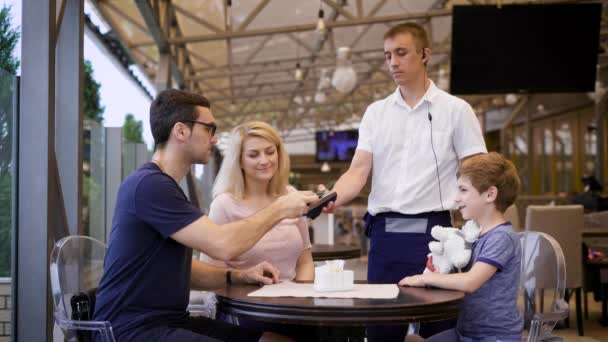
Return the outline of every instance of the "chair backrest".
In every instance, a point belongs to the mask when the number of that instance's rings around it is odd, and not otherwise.
[[[521,298],[518,302],[526,323],[530,325],[528,342],[538,339],[542,340],[550,335],[557,322],[568,316],[568,306],[564,299],[566,284],[566,264],[562,249],[557,241],[549,235],[542,232],[526,231],[519,233],[522,253],[520,286]]]
[[[67,321],[72,319],[72,308],[70,301],[74,295],[82,293],[94,293],[100,282],[103,272],[103,265],[106,249],[104,244],[90,237],[84,236],[68,236],[58,241],[54,247],[51,256],[50,272],[51,284],[56,316]]]
[[[606,211],[592,212],[584,214],[584,228],[608,228],[608,210]]]
[[[504,214],[505,219],[511,222],[513,229],[515,232],[519,232],[523,230],[523,229],[520,223],[519,216],[518,208],[517,208],[516,204],[512,204],[512,205],[508,207]]]
[[[577,288],[582,286],[582,238],[581,231],[584,225],[583,214],[583,207],[580,205],[568,205],[546,206],[531,205],[527,207],[526,218],[526,230],[540,231],[548,234],[556,240],[562,248],[565,258],[568,270],[567,279],[567,288]]]

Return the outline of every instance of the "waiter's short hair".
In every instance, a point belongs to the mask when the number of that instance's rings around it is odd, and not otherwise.
[[[421,50],[425,48],[429,48],[429,43],[428,36],[426,31],[421,25],[411,22],[407,22],[392,27],[384,33],[384,40],[390,39],[400,34],[408,33],[412,35],[415,41],[417,49]]]

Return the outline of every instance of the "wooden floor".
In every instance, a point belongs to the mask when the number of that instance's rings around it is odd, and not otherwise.
[[[598,321],[601,315],[601,302],[594,302],[591,295],[589,295],[588,303],[589,307],[589,320],[583,320],[584,336],[579,337],[577,332],[576,315],[575,307],[576,308],[574,297],[570,303],[570,329],[560,328],[554,330],[554,335],[563,337],[565,341],[582,342],[596,342],[594,341],[608,342],[608,327],[602,327]]]
[[[589,319],[583,321],[585,336],[579,337],[576,322],[575,300],[573,297],[570,302],[570,328],[557,327],[554,331],[554,335],[563,337],[566,342],[594,342],[598,341],[603,342],[608,342],[608,327],[602,327],[598,321],[601,315],[601,302],[593,302],[593,294],[589,294]],[[345,269],[355,270],[355,280],[366,280],[367,276],[367,257],[362,257],[358,259],[347,260],[345,264]]]

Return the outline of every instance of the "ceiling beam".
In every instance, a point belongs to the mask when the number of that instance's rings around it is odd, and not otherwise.
[[[382,7],[386,1],[387,0],[379,0],[367,16],[367,18],[370,18],[374,16]]]
[[[307,44],[298,37],[292,33],[286,33],[287,37],[294,41],[297,45],[301,46],[306,49],[309,53],[314,54],[315,52],[312,47]]]
[[[295,65],[287,65],[283,66],[270,66],[263,69],[243,71],[236,67],[235,66],[235,71],[222,73],[210,74],[206,74],[194,76],[187,76],[185,80],[203,80],[223,78],[238,76],[243,76],[261,74],[259,73],[270,74],[279,73],[287,71],[291,72],[291,71],[295,70]],[[324,67],[335,66],[335,61],[320,63],[304,63],[304,59],[300,64],[301,68],[318,67]],[[376,57],[372,58],[362,58],[351,63],[354,65],[364,63],[371,61],[378,60],[379,58]]]
[[[187,17],[201,25],[209,29],[214,32],[219,33],[224,31],[219,27],[198,16],[193,14],[187,10],[175,4],[173,4],[173,6],[176,12],[178,12],[186,17]]]
[[[269,60],[261,62],[237,64],[233,65],[234,68],[238,68],[240,70],[261,67],[277,67],[278,64],[285,63],[294,64],[298,61],[305,62],[306,55],[299,58],[295,57],[282,59]],[[365,49],[367,50],[362,50],[351,52],[351,59],[355,61],[362,56],[377,53],[375,54],[383,55],[383,49]],[[216,67],[207,67],[194,69],[194,72],[228,72],[229,68],[226,66],[218,66]],[[336,55],[334,52],[329,54],[317,55],[317,59],[330,59],[335,62]],[[449,45],[446,50],[442,47],[438,46],[437,51],[449,51]],[[435,53],[435,48],[433,48],[433,53]]]
[[[239,32],[243,32],[252,21],[256,18],[259,13],[263,10],[270,0],[262,0],[252,11],[244,21],[239,26],[236,31]]]
[[[202,42],[215,41],[229,39],[253,37],[271,34],[277,34],[308,31],[312,31],[316,29],[316,23],[306,24],[289,26],[277,28],[268,28],[242,31],[224,32],[220,33],[177,37],[169,39],[169,44],[182,44]],[[420,19],[445,16],[451,15],[452,11],[449,9],[438,9],[420,13],[403,14],[375,17],[358,18],[350,20],[346,20],[330,22],[326,24],[328,30],[335,28],[382,23]],[[140,46],[154,45],[154,42],[146,41],[144,42],[136,42],[130,45],[135,47]]]
[[[349,12],[340,5],[331,0],[322,0],[322,1],[340,14],[346,18],[352,20],[356,18]]]
[[[319,55],[322,50],[324,45],[328,40],[329,37],[333,35],[333,30],[328,27],[326,31],[316,37],[317,38],[315,42],[314,51],[308,58],[310,65],[302,68],[303,72],[302,71],[303,76],[292,92],[289,98],[289,105],[285,113],[288,114],[291,108],[296,104],[294,100],[298,92],[300,92],[306,80],[311,69],[316,66],[317,55]],[[339,12],[334,9],[332,10],[327,17],[327,24],[331,24],[336,22]],[[284,126],[289,119],[288,115],[284,115],[279,118],[280,122],[279,125]]]
[[[173,54],[170,50],[170,46],[164,33],[152,8],[147,0],[135,0],[136,4],[148,28],[149,34],[152,36],[160,54],[170,54],[170,64],[171,74],[178,84],[180,88],[184,86],[184,79]],[[165,7],[166,12],[170,10],[168,2]]]
[[[251,102],[251,100],[259,100],[266,99],[275,98],[283,100],[287,100],[285,95],[290,94],[294,91],[292,90],[287,90],[284,89],[280,90],[275,90],[262,93],[251,94],[247,95],[240,95],[233,99],[226,97],[209,97],[209,100],[213,102],[224,102],[233,100],[235,103],[244,101],[247,102]],[[394,81],[391,79],[381,79],[383,80],[366,81],[361,83],[360,86],[373,85],[383,85],[394,84]],[[301,88],[299,93],[302,97],[309,96],[313,96],[317,89],[316,85],[312,87]]]
[[[256,90],[255,94],[244,95],[243,92],[234,98],[224,97],[226,96],[218,97],[210,96],[209,99],[213,101],[231,101],[235,103],[241,101],[249,101],[269,97],[281,96],[286,94],[290,94],[293,90],[289,89],[283,89],[286,87],[284,86],[300,82],[291,79],[282,81],[274,82],[260,83],[235,87],[235,90],[240,90],[253,87],[268,87],[277,86],[283,88],[279,90],[274,90],[267,92],[261,92]],[[381,64],[371,69],[364,73],[361,79],[367,79],[362,81],[358,82],[358,86],[364,86],[385,84],[389,83],[394,85],[394,82],[390,75],[382,68],[383,60]],[[310,95],[316,91],[318,78],[308,78],[307,80],[308,87],[299,90],[303,92],[311,92],[311,94],[306,93],[301,95]],[[429,77],[436,76],[441,66],[442,65],[437,64],[427,67],[427,72]],[[384,76],[384,79],[380,80],[372,80],[368,79],[376,72],[377,72]],[[208,90],[223,91],[228,90],[228,88],[216,88]],[[376,59],[369,62],[378,62]]]
[[[104,5],[102,6],[111,10],[115,13],[120,17],[126,20],[127,22],[135,27],[145,34],[149,34],[147,29],[136,21],[131,17],[126,14],[116,7],[116,5],[112,4],[113,3],[106,1],[102,1],[104,2],[99,2]],[[154,45],[153,41],[152,43],[147,45]],[[112,25],[114,26],[112,27],[118,27],[116,26]]]

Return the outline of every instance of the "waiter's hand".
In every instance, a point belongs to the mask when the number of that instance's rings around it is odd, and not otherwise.
[[[253,284],[257,284],[268,285],[279,282],[279,277],[280,271],[270,263],[265,261],[260,263],[255,266],[245,270],[237,270],[233,271],[233,276],[236,282],[240,283]]]
[[[335,208],[335,202],[331,201],[332,202],[329,202],[327,206],[325,206],[322,210],[322,212],[327,214],[334,213]],[[322,195],[330,191],[322,184],[319,184],[317,187],[317,194],[321,193]]]

